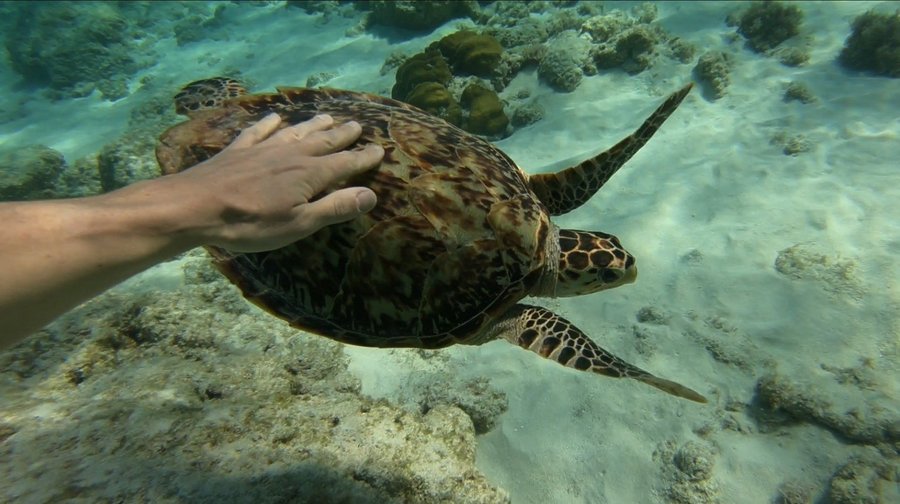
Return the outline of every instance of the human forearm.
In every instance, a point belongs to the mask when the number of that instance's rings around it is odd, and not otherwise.
[[[9,346],[52,320],[69,309],[148,267],[196,245],[176,220],[176,209],[164,200],[153,201],[153,192],[146,189],[158,183],[154,181],[138,184],[107,195],[73,200],[0,204],[0,261],[3,265],[3,277],[0,281],[0,348]]]
[[[279,130],[280,118],[273,114],[244,130],[230,146],[212,158],[183,172],[132,185],[98,197],[42,202],[0,204],[0,349],[10,346],[69,309],[138,272],[190,248],[206,244],[241,252],[272,250],[309,235],[324,226],[351,219],[371,209],[377,201],[373,191],[360,187],[333,188],[351,177],[377,166],[384,153],[380,147],[370,146],[362,150],[344,151],[360,137],[361,127],[351,122],[335,128],[331,117],[323,116]]]

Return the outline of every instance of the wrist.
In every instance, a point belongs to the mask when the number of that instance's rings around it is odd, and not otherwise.
[[[198,214],[189,207],[190,200],[172,190],[175,184],[171,184],[164,178],[138,182],[121,189],[96,197],[89,211],[91,222],[88,228],[93,235],[92,239],[103,240],[104,236],[116,240],[127,236],[136,250],[155,259],[167,258],[203,244],[203,227],[197,220]]]

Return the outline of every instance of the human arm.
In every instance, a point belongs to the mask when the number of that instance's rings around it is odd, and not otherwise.
[[[323,226],[348,220],[373,208],[376,195],[368,188],[345,188],[311,202],[313,197],[342,180],[379,164],[384,152],[377,145],[354,151],[342,151],[358,139],[361,129],[355,122],[332,128],[333,120],[326,115],[276,132],[281,120],[274,114],[245,130],[230,146],[211,159],[181,173],[134,184],[103,195],[74,199],[0,204],[0,349],[11,346],[69,309],[149,267],[199,245],[216,245],[237,251],[256,251],[278,248],[310,234]]]

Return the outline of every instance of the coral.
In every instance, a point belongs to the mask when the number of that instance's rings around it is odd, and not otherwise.
[[[896,78],[900,77],[900,9],[893,14],[881,14],[873,12],[867,12],[855,18],[852,24],[853,31],[847,39],[838,59],[841,64],[849,69],[867,71],[876,74]]]
[[[576,30],[583,24],[583,15],[573,9],[563,8],[551,12],[549,19],[544,20],[547,28],[548,34],[552,37],[565,31]]]
[[[201,252],[186,259],[206,263],[193,266],[189,281],[169,290],[151,289],[140,295],[129,289],[117,289],[92,300],[12,350],[0,353],[0,418],[0,451],[0,500],[38,502],[74,500],[89,502],[174,501],[205,502],[455,502],[508,503],[507,493],[492,486],[475,466],[475,432],[470,416],[456,406],[435,400],[425,413],[361,395],[359,380],[347,370],[348,360],[340,344],[324,338],[304,334],[248,305],[223,278],[209,276],[208,260]],[[500,403],[487,388],[476,385],[473,411],[483,411],[487,423]],[[243,310],[223,310],[219,301],[241,300]],[[46,480],[89,482],[91,484],[45,485]],[[26,413],[40,407],[45,413],[37,417]],[[204,300],[216,290],[218,299]],[[26,379],[17,370],[32,373]]]
[[[615,36],[634,25],[634,21],[627,16],[623,11],[616,9],[607,14],[592,17],[582,23],[579,31],[589,34],[595,43],[604,43],[612,40]]]
[[[503,50],[500,44],[494,37],[484,34],[480,34],[467,30],[462,30],[444,37],[436,45],[452,67],[455,74],[469,74],[481,76],[489,76],[500,61]]]
[[[797,383],[780,374],[771,373],[762,377],[757,384],[757,394],[755,402],[758,409],[756,415],[763,426],[775,426],[789,424],[799,421],[817,424],[830,430],[853,442],[875,445],[885,442],[894,443],[900,441],[900,418],[877,402],[881,397],[871,400],[857,392],[852,398],[861,402],[857,406],[849,409],[836,405],[832,402],[831,397],[852,397],[845,391],[839,396],[830,395],[816,387]]]
[[[389,72],[398,67],[404,63],[409,56],[401,51],[392,51],[386,59],[379,72],[380,75],[385,75]]]
[[[104,191],[110,191],[138,181],[155,178],[160,175],[159,167],[155,156],[156,140],[156,135],[148,135],[144,132],[132,130],[124,134],[119,138],[103,147],[97,157],[97,167],[99,172],[101,185]]]
[[[709,51],[701,56],[697,64],[694,69],[695,76],[704,86],[704,92],[714,99],[718,99],[723,97],[730,82],[730,74],[732,63],[731,57],[726,53],[718,51]]]
[[[686,442],[678,448],[672,440],[661,444],[653,453],[654,460],[662,466],[667,486],[665,492],[669,502],[681,504],[711,504],[719,501],[719,487],[717,482],[712,476],[716,453],[707,445],[692,441]]]
[[[419,84],[427,82],[434,82],[445,86],[453,76],[449,66],[438,50],[431,50],[415,55],[409,58],[398,68],[391,94],[394,99],[405,100],[407,95]]]
[[[810,151],[813,147],[811,142],[802,134],[790,134],[784,131],[779,131],[770,138],[770,143],[781,147],[785,155],[795,156],[801,153]]]
[[[840,467],[833,476],[829,484],[827,500],[831,504],[887,503],[900,501],[900,472],[895,464],[885,460],[880,460],[874,457],[854,457]]]
[[[688,63],[693,60],[696,53],[696,46],[689,42],[679,37],[674,37],[667,42],[673,56],[679,61],[683,63]]]
[[[773,500],[775,504],[806,504],[812,502],[816,491],[811,486],[799,481],[791,480],[785,482],[779,486],[777,497]]]
[[[0,200],[32,200],[53,197],[58,179],[66,167],[66,162],[62,154],[44,145],[33,145],[0,153]]]
[[[514,127],[519,128],[532,124],[540,120],[544,117],[544,108],[538,103],[534,101],[521,104],[514,108],[512,114],[511,123]]]
[[[483,33],[491,36],[507,49],[526,45],[539,45],[548,39],[549,34],[544,24],[533,18],[525,18],[515,25],[508,27],[489,27],[485,29]]]
[[[794,280],[810,280],[822,283],[825,289],[831,293],[847,295],[853,298],[858,298],[862,296],[863,290],[860,280],[857,276],[857,262],[852,260],[828,255],[808,244],[797,244],[779,251],[774,264],[776,271]]]
[[[21,148],[6,150],[0,153],[0,200],[15,200],[20,201],[63,198],[92,195],[100,192],[99,176],[96,165],[89,159],[78,160],[72,165],[67,164],[62,154],[48,147],[41,145],[32,145]]]
[[[795,5],[787,5],[773,1],[755,2],[751,7],[741,14],[738,23],[738,33],[745,37],[750,48],[757,52],[765,52],[777,46],[788,39],[798,34],[803,17],[802,11]]]
[[[477,84],[473,84],[466,87],[461,96],[460,102],[469,112],[465,122],[465,129],[473,133],[491,136],[503,135],[510,121],[503,110],[503,105],[498,96],[494,91]]]
[[[592,50],[594,60],[598,68],[610,68],[619,67],[631,74],[636,74],[651,66],[655,51],[655,47],[659,40],[658,32],[647,25],[637,25],[626,29],[613,37],[608,41],[600,44]]]
[[[89,156],[84,158],[78,159],[72,164],[67,166],[58,179],[55,186],[53,197],[60,198],[69,198],[95,195],[102,192],[102,187],[100,181],[100,177],[95,157]]]
[[[475,15],[479,10],[477,2],[469,0],[452,2],[428,0],[417,0],[413,1],[403,0],[399,1],[391,0],[376,0],[356,3],[357,8],[371,11],[369,19],[370,24],[388,26],[412,30],[429,30],[437,27],[452,19]]]
[[[306,81],[305,86],[310,88],[317,87],[335,78],[338,74],[334,72],[318,72],[308,76]]]
[[[490,12],[482,12],[479,18],[480,24],[508,27],[516,26],[518,24],[529,19],[532,14],[540,14],[546,12],[550,6],[544,1],[531,1],[527,2],[493,2],[490,8]]]
[[[591,62],[590,54],[591,48],[590,42],[578,36],[577,32],[571,30],[562,33],[547,42],[548,49],[538,65],[538,77],[558,91],[569,92],[575,90],[582,80],[584,73],[584,67]]]
[[[807,49],[796,47],[786,47],[784,48],[780,48],[774,51],[774,54],[783,65],[794,67],[802,66],[809,62],[810,55]]]
[[[461,382],[447,383],[443,381],[433,381],[419,386],[415,393],[417,402],[423,414],[440,405],[453,405],[465,412],[472,420],[476,434],[484,434],[494,428],[500,415],[508,409],[508,401],[506,395],[502,392],[492,388],[486,379],[482,378]]]
[[[13,70],[23,77],[28,84],[46,86],[63,96],[84,96],[99,88],[106,98],[112,100],[120,98],[128,91],[123,82],[135,72],[151,63],[148,56],[138,57],[137,37],[114,3],[52,3],[34,2],[23,7],[12,31],[7,34],[4,41]]]
[[[799,101],[804,104],[812,103],[816,101],[816,97],[812,93],[808,86],[802,83],[796,81],[792,81],[786,86],[783,98],[784,102]]]
[[[648,24],[656,20],[658,13],[657,4],[649,2],[645,2],[633,7],[631,10],[632,15],[636,18],[638,23]]]
[[[425,82],[418,85],[406,96],[405,101],[445,120],[450,123],[458,126],[462,124],[462,110],[459,104],[453,97],[447,88],[443,85],[436,82]]]
[[[521,68],[528,62],[525,55],[518,48],[511,51],[506,51],[495,69],[491,79],[491,83],[495,90],[503,90],[512,80]],[[544,46],[528,46],[533,47],[543,48]],[[537,61],[531,61],[531,63],[537,63]]]
[[[645,306],[638,311],[636,318],[638,322],[655,325],[664,325],[668,324],[671,318],[671,315],[666,313],[655,307],[651,306]]]

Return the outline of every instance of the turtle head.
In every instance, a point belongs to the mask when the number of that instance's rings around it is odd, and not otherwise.
[[[637,274],[634,257],[622,247],[617,237],[605,233],[560,229],[559,236],[560,255],[555,295],[561,297],[580,295],[616,287],[635,281]]]

